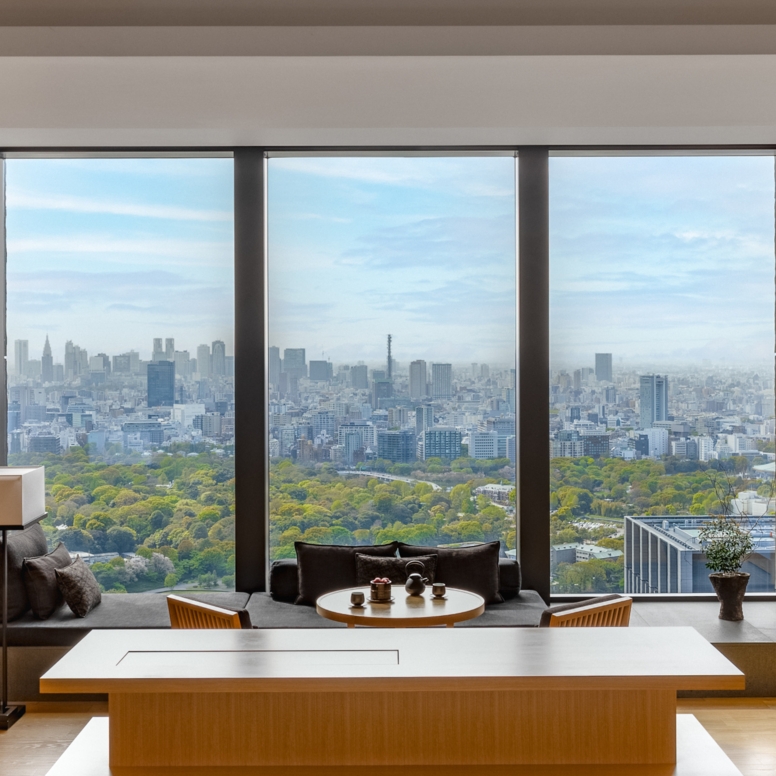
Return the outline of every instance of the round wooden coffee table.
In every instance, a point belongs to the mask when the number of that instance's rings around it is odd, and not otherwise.
[[[369,587],[359,587],[335,591],[321,596],[316,603],[316,610],[321,616],[336,621],[346,623],[348,627],[360,626],[396,628],[442,626],[453,627],[454,623],[476,618],[484,612],[485,602],[481,596],[467,591],[448,587],[445,598],[434,599],[429,587],[422,596],[408,596],[401,584],[393,587],[394,603],[365,603],[364,608],[351,608],[350,600],[352,591],[361,591],[369,598]]]

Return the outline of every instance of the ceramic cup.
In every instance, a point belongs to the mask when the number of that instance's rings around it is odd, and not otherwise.
[[[365,601],[365,593],[358,591],[351,593],[351,604],[355,606],[362,606]]]
[[[432,586],[432,592],[435,597],[441,597],[445,595],[446,591],[446,587],[444,583],[438,582],[434,582]]]

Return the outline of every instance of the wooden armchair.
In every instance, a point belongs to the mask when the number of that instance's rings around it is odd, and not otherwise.
[[[247,611],[239,612],[188,599],[174,595],[167,595],[167,601],[172,629],[231,629],[252,628]]]
[[[627,627],[629,623],[632,604],[632,598],[617,594],[612,594],[582,601],[554,606],[549,608],[543,612],[539,627]]]

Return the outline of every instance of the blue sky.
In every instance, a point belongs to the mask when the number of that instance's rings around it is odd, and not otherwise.
[[[270,158],[269,162],[268,215],[270,311],[270,343],[282,347],[306,347],[309,358],[329,358],[336,363],[354,363],[359,360],[376,365],[385,360],[386,334],[393,334],[393,355],[401,365],[415,359],[466,364],[472,362],[513,365],[515,348],[515,165],[512,157],[447,158],[419,157],[301,158]]]
[[[386,333],[394,336],[394,356],[405,365],[413,359],[510,365],[514,356],[515,296],[515,165],[510,157],[299,157],[269,159],[269,219],[270,341],[280,347],[306,347],[309,358],[330,358],[337,363],[383,362]],[[688,364],[761,366],[772,358],[774,331],[774,163],[772,157],[555,157],[550,160],[551,232],[551,352],[553,368],[592,366],[594,352],[613,352],[616,364],[670,368]],[[8,340],[29,339],[31,357],[38,358],[47,332],[59,361],[67,338],[95,353],[118,353],[135,347],[148,359],[153,337],[174,337],[180,350],[222,338],[233,352],[233,280],[232,161],[228,159],[8,160],[7,164],[8,288]]]
[[[65,341],[70,338],[92,355],[102,351],[111,355],[135,348],[143,358],[150,358],[153,337],[174,337],[179,350],[188,349],[194,357],[197,345],[220,339],[227,344],[227,353],[233,352],[233,180],[231,159],[105,159],[37,160],[7,160],[8,332],[9,354],[15,339],[29,339],[30,358],[39,358],[48,332],[56,362],[63,359]]]
[[[774,336],[774,158],[765,156],[557,158],[550,159],[551,353],[553,368],[594,366],[594,352],[613,352],[615,365],[675,368],[685,365],[772,367]]]

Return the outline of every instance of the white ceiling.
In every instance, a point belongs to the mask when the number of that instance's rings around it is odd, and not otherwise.
[[[24,4],[0,0],[0,148],[142,146],[468,145],[577,144],[776,144],[776,26],[701,25],[454,27],[39,27],[8,27],[8,7],[20,14]],[[418,0],[418,10],[444,6],[464,8],[463,0]],[[741,2],[740,7],[764,18],[776,3]],[[546,0],[569,15],[570,0]],[[51,13],[63,4],[29,0]],[[158,0],[159,9],[179,8],[178,0]],[[482,8],[503,9],[511,4],[494,0]],[[697,9],[697,3],[677,0],[676,8]],[[537,9],[542,4],[516,2],[514,8]],[[262,0],[256,6],[281,8],[274,0]],[[718,13],[731,3],[707,2]],[[210,8],[206,0],[196,0],[191,8]],[[339,8],[368,0],[340,0]],[[87,0],[74,0],[74,10],[88,6]],[[370,7],[386,9],[389,4],[373,0]],[[602,9],[613,0],[585,4]],[[114,0],[103,5],[114,10],[123,4]],[[666,9],[655,0],[647,6]]]

